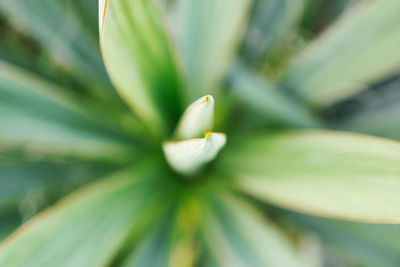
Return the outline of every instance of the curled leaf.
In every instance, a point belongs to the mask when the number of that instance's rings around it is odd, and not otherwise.
[[[179,124],[177,128],[176,133],[177,138],[182,140],[185,139],[195,138],[200,136],[208,130],[212,130],[213,126],[214,108],[214,98],[210,95],[206,95],[193,103],[188,107],[183,115]]]
[[[226,142],[226,136],[222,133],[212,133],[207,131],[204,138],[193,139],[177,142],[168,142],[164,143],[163,148],[167,160],[171,167],[178,172],[188,175],[196,173],[203,165],[211,161],[215,158]]]

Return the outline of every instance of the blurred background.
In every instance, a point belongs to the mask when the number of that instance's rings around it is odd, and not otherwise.
[[[108,78],[103,65],[98,43],[97,0],[0,0],[0,76],[14,75],[13,66],[40,77],[81,98],[81,103],[100,103],[109,110],[128,110],[116,94]],[[238,57],[244,64],[249,65],[271,82],[278,81],[293,56],[322,34],[339,17],[358,3],[367,0],[256,0],[250,21],[240,48]],[[11,231],[62,196],[79,186],[118,167],[118,164],[70,163],[58,162],[34,164],[20,151],[7,151],[15,160],[8,162],[9,157],[1,154],[5,159],[0,165],[0,240],[6,237]],[[287,213],[289,217],[294,217],[299,226],[314,233],[310,238],[319,240],[326,251],[326,266],[392,266],[396,262],[400,267],[400,232],[398,226],[383,226],[340,222],[291,213]],[[328,128],[365,133],[400,140],[400,70],[384,74],[384,78],[367,84],[350,96],[331,103],[318,110],[310,106]],[[0,121],[6,106],[19,106],[0,87]],[[172,27],[178,22],[174,19],[173,1],[162,0],[162,4]],[[281,128],[285,126],[263,117],[261,127]],[[396,25],[400,28],[400,9],[399,18]],[[0,149],[7,145],[0,141]],[[0,128],[6,129],[7,124],[1,124]],[[342,260],[337,262],[339,253]],[[311,245],[309,253],[314,253]]]
[[[64,86],[64,89],[77,91],[82,95],[109,101],[110,97],[121,105],[107,77],[102,61],[98,43],[97,0],[80,1],[76,0],[44,0],[39,4],[25,0],[1,0],[0,5],[0,59],[14,63]],[[290,59],[316,38],[347,9],[356,4],[368,0],[257,0],[253,9],[250,22],[241,48],[240,57],[243,61],[254,66],[269,80],[278,79],[282,71],[288,64]],[[370,84],[363,84],[361,92],[330,105],[318,111],[329,127],[362,132],[396,139],[400,139],[400,124],[395,123],[400,107],[400,71],[388,73],[385,78]],[[173,1],[161,0],[173,28],[175,22],[172,7]]]
[[[51,138],[40,132],[40,126],[46,132],[48,126],[40,122],[41,117],[52,120],[69,119],[69,114],[62,110],[57,114],[47,114],[45,101],[40,109],[29,101],[35,100],[33,95],[23,98],[18,95],[20,88],[14,87],[14,92],[7,91],[8,82],[7,78],[18,80],[22,85],[44,88],[48,86],[68,96],[75,95],[79,96],[82,105],[89,105],[98,99],[100,103],[107,103],[110,112],[114,109],[113,105],[124,108],[122,101],[118,98],[107,77],[102,61],[98,43],[97,1],[56,0],[32,1],[0,1],[0,136],[23,132],[36,131],[45,138]],[[25,147],[21,150],[13,148],[7,139],[0,138],[0,240],[4,238],[21,224],[58,199],[78,187],[117,168],[117,165],[101,162],[83,162],[78,159],[63,160],[62,158],[52,158],[40,153],[36,147]],[[76,128],[85,127],[86,122],[82,121]],[[29,114],[34,114],[35,118],[31,118]]]

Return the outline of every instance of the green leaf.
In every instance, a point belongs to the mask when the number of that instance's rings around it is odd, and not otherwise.
[[[189,267],[196,266],[195,262],[198,250],[198,235],[201,223],[202,212],[198,196],[194,191],[190,190],[180,191],[178,200],[166,214],[156,222],[156,227],[138,244],[130,252],[124,259],[122,266],[126,267],[131,266],[141,266],[146,267],[150,266],[165,267],[170,266]]]
[[[296,253],[288,238],[282,233],[272,223],[267,222],[265,218],[247,203],[225,192],[221,192],[217,191],[207,197],[208,207],[205,212],[204,227],[204,233],[207,250],[215,260],[217,266],[252,266],[256,267],[260,266],[306,266],[303,261]]]
[[[174,222],[175,216],[169,212],[167,216],[163,217],[157,222],[158,224],[152,232],[146,236],[146,238],[127,256],[122,265],[124,267],[134,266],[137,267],[142,267],[155,266],[160,267],[165,266],[165,267],[169,266],[168,264],[172,247],[172,235],[171,230]]]
[[[63,86],[39,74],[14,64],[1,60],[0,61],[0,77],[5,84],[0,83],[2,90],[6,90],[10,85],[6,83],[13,83],[21,87],[25,87],[24,92],[20,92],[19,94],[29,94],[30,91],[33,91],[56,102],[85,116],[104,124],[110,126],[110,124],[114,126],[118,125],[115,121],[126,119],[122,117],[126,114],[121,114],[123,109],[120,107],[104,105],[91,96],[88,96],[82,93],[72,92],[69,87]],[[85,101],[85,105],[81,104]],[[115,118],[118,116],[123,118]],[[105,111],[102,109],[108,109]]]
[[[355,131],[393,139],[400,140],[400,124],[397,122],[400,115],[400,73],[390,79],[370,88],[369,90],[351,100],[350,104],[345,103],[339,104],[332,109],[339,114],[343,107],[350,106],[350,112],[345,113],[344,116],[336,115],[338,118],[335,127],[340,130]]]
[[[116,169],[115,165],[102,163],[77,162],[73,160],[52,160],[41,157],[35,160],[23,159],[24,155],[18,155],[17,161],[12,157],[5,157],[0,154],[0,210],[20,205],[21,201],[29,202],[28,206],[26,210],[22,209],[22,206],[19,207],[21,216],[24,220],[33,215],[56,198],[68,193],[77,187],[109,172]],[[40,195],[39,199],[34,196]]]
[[[345,121],[341,122],[337,127],[338,129],[358,132],[370,134],[393,139],[400,140],[400,126],[397,122],[400,115],[400,106],[398,101],[390,103],[386,104],[388,105],[379,106],[356,115],[347,117]]]
[[[0,217],[0,242],[2,241],[10,234],[16,229],[19,227],[20,223],[20,217],[18,213],[19,212],[13,211],[2,211]]]
[[[198,187],[193,187],[182,189],[179,199],[179,205],[172,230],[169,230],[172,232],[171,253],[168,266],[180,266],[184,267],[205,266],[198,261],[200,256],[203,251],[203,244],[200,232],[203,220],[202,196],[198,194],[202,191],[202,186]]]
[[[230,145],[221,156],[221,169],[227,172],[235,178],[237,189],[248,193],[263,200],[282,207],[310,214],[352,220],[385,223],[395,223],[400,222],[400,196],[398,192],[400,188],[400,144],[394,141],[356,134],[325,131],[294,131],[292,132],[280,132],[272,134],[254,135],[237,139],[232,138]]]
[[[103,162],[79,162],[69,159],[55,159],[54,157],[48,158],[38,155],[36,159],[31,158],[24,154],[19,153],[12,155],[0,153],[0,230],[0,240],[4,239],[13,230],[20,226],[21,222],[25,222],[30,219],[42,210],[60,198],[78,187],[119,168],[117,166]]]
[[[324,33],[312,43],[295,59],[283,81],[285,86],[289,87],[297,92],[308,102],[319,107],[325,106],[351,95],[363,89],[369,83],[376,81],[389,75],[400,67],[400,55],[397,51],[400,44],[400,21],[398,17],[398,11],[400,7],[400,2],[396,0],[389,0],[385,1],[364,1],[356,4]]]
[[[300,127],[316,127],[319,123],[316,118],[314,118],[306,108],[292,99],[278,88],[255,73],[252,72],[243,65],[237,64],[233,70],[231,76],[231,86],[234,93],[243,104],[250,109],[258,113],[267,119],[270,119],[282,124]]]
[[[80,26],[84,29],[86,34],[90,35],[94,39],[96,44],[98,44],[98,13],[96,9],[98,5],[98,0],[81,1],[77,1],[69,0],[68,4],[71,8]],[[97,56],[101,57],[100,51],[96,51]]]
[[[175,133],[176,139],[182,140],[201,137],[207,131],[212,131],[214,126],[214,98],[210,95],[206,95],[189,105],[183,114],[176,128]]]
[[[248,16],[252,1],[250,0],[233,0],[228,2],[223,0],[205,0],[199,1],[193,0],[183,1],[178,2],[181,4],[178,8],[182,27],[182,33],[180,37],[184,62],[186,66],[190,91],[190,100],[192,101],[206,94],[212,94],[216,96],[221,82],[225,75],[235,55],[236,50],[246,26]]]
[[[34,4],[27,0],[5,0],[0,3],[0,7],[6,15],[8,15],[12,23],[29,35],[34,37],[42,45],[47,48],[49,53],[55,53],[55,56],[64,57],[64,63],[66,66],[72,62],[77,63],[91,71],[95,70],[101,72],[101,63],[98,50],[96,52],[96,42],[95,34],[91,31],[92,37],[83,31],[85,24],[81,24],[77,17],[77,13],[72,10],[71,6],[75,4],[71,0],[63,1],[42,0],[39,4]]]
[[[0,265],[7,266],[102,266],[108,263],[123,244],[125,239],[140,223],[146,217],[155,219],[163,213],[164,208],[168,207],[174,195],[171,187],[167,184],[163,187],[157,186],[162,180],[165,184],[165,178],[158,174],[158,168],[154,168],[154,163],[125,170],[95,184],[90,185],[71,195],[29,222],[8,238],[0,247]]]
[[[181,114],[183,89],[180,76],[175,57],[172,50],[159,7],[155,1],[140,0],[136,1],[119,0],[99,1],[99,17],[101,45],[105,64],[112,81],[120,94],[130,106],[152,129],[157,134],[164,134],[172,130]]]
[[[54,1],[52,0],[44,0],[39,3],[34,3],[28,0],[5,0],[0,2],[0,11],[5,14],[16,27],[26,35],[32,37],[40,44],[43,49],[43,54],[50,57],[55,64],[74,77],[78,78],[80,84],[85,84],[93,93],[109,100],[115,98],[114,92],[110,86],[101,59],[96,32],[86,27],[94,22],[87,22],[96,12],[92,10],[93,14],[86,12],[84,19],[74,10],[82,10],[86,8],[83,3],[77,8],[77,1],[73,0]],[[40,66],[35,66],[36,71],[42,68],[43,61]],[[54,70],[44,70],[45,74],[55,71]],[[51,69],[55,66],[49,66]]]
[[[299,214],[295,214],[292,218],[294,219],[296,224],[301,226],[307,230],[311,231],[317,234],[328,253],[339,262],[344,262],[343,266],[364,266],[373,267],[378,266],[397,267],[400,261],[400,230],[398,225],[387,225],[371,224],[348,222],[321,218]]]
[[[177,142],[167,142],[163,143],[163,150],[167,161],[174,170],[185,175],[191,175],[195,174],[207,163],[211,161],[215,158],[226,143],[226,135],[222,133],[214,133],[207,131],[204,138],[191,139]]]
[[[324,1],[326,0],[305,0],[302,20],[299,26],[307,35],[313,35],[318,34],[333,22],[354,0],[340,0],[329,2]],[[314,36],[304,36],[307,38],[310,38]]]
[[[243,50],[245,57],[252,61],[260,60],[267,54],[269,54],[276,46],[282,36],[289,32],[294,23],[302,13],[303,4],[304,0],[257,0],[255,3],[244,43]]]
[[[0,125],[0,153],[12,147],[29,148],[30,151],[42,154],[65,155],[72,155],[85,158],[91,157],[96,158],[122,159],[133,151],[133,146],[127,148],[127,144],[131,143],[130,137],[124,133],[117,123],[111,121],[110,115],[104,115],[101,120],[99,116],[103,115],[101,110],[88,101],[86,108],[83,104],[78,105],[79,101],[73,98],[65,92],[64,88],[60,87],[16,66],[0,61]]]

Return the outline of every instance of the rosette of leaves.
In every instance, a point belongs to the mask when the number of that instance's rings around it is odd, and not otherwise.
[[[400,223],[400,144],[392,140],[338,130],[357,131],[395,138],[398,133],[382,126],[387,113],[372,108],[348,118],[332,121],[323,116],[328,107],[368,90],[370,85],[388,77],[400,68],[400,4],[397,0],[373,1],[337,1],[326,6],[324,1],[278,0],[186,0],[172,1],[130,0],[99,0],[98,17],[100,46],[107,73],[99,60],[95,25],[90,18],[97,9],[93,2],[3,0],[0,5],[7,20],[3,20],[0,71],[0,233],[5,239],[0,246],[0,266],[320,266],[325,265],[399,266],[400,260],[398,227],[378,225]],[[9,236],[22,219],[23,225]],[[396,121],[385,120],[392,126]]]

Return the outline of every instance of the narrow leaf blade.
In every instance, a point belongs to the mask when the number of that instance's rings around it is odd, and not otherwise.
[[[296,224],[304,229],[317,234],[326,251],[325,253],[343,266],[366,266],[371,267],[380,266],[397,267],[400,260],[400,229],[398,225],[392,225],[370,224],[350,222],[315,217],[302,214],[295,214],[290,217],[294,220]]]
[[[109,159],[113,156],[124,155],[128,153],[126,146],[130,141],[116,124],[110,122],[109,118],[105,117],[101,120],[98,115],[94,115],[98,109],[93,108],[89,103],[87,107],[82,107],[78,100],[71,97],[63,88],[46,80],[35,74],[8,63],[0,61],[0,154],[11,147],[23,149],[30,146],[30,152],[35,151],[43,155],[71,155],[83,158],[90,158],[94,159],[100,157]]]
[[[234,55],[247,22],[248,12],[249,14],[252,0],[235,0],[227,2],[223,0],[204,0],[200,1],[192,0],[187,1],[180,1],[179,13],[182,27],[182,33],[180,39],[183,54],[183,58],[187,71],[190,90],[190,99],[194,100],[206,94],[210,94],[217,95],[217,90],[233,59]]]
[[[113,83],[120,94],[136,113],[151,126],[152,130],[157,134],[169,132],[177,121],[182,109],[182,97],[183,89],[178,68],[162,18],[160,10],[155,1],[139,0],[140,1],[114,0],[112,1],[99,1],[99,13],[100,39],[104,61],[109,74]]]
[[[292,28],[295,23],[302,14],[304,2],[304,0],[260,0],[255,2],[250,20],[249,27],[247,31],[243,46],[243,52],[245,57],[251,61],[263,60],[267,54],[268,56],[278,45],[280,40],[284,35],[292,32]]]
[[[322,107],[356,93],[365,88],[367,84],[378,80],[391,74],[400,67],[400,57],[396,50],[400,45],[400,21],[398,17],[398,11],[400,7],[400,2],[395,0],[385,1],[368,1],[357,3],[324,33],[307,47],[294,61],[283,81],[285,85],[296,91],[307,101],[315,106]]]
[[[40,44],[44,51],[50,58],[52,63],[66,71],[70,76],[79,78],[81,83],[85,84],[92,93],[100,97],[115,100],[116,98],[112,88],[109,84],[106,73],[101,61],[100,51],[97,44],[98,40],[94,30],[91,26],[96,22],[94,10],[87,12],[82,16],[77,12],[88,8],[88,0],[83,4],[72,0],[58,1],[44,0],[39,3],[34,3],[28,0],[5,0],[0,2],[0,8],[5,15],[10,18],[11,24],[28,36],[31,37]],[[37,70],[44,66],[36,66]],[[54,68],[54,65],[48,67]],[[46,72],[52,72],[52,69]]]
[[[265,218],[247,203],[225,192],[214,192],[213,196],[209,196],[209,204],[210,208],[205,215],[204,230],[205,239],[207,250],[215,259],[218,266],[233,266],[237,267],[242,266],[306,266],[301,258],[295,251],[288,238],[283,234],[271,223],[266,221]]]
[[[160,176],[151,171],[151,167],[146,167],[130,169],[116,174],[107,179],[87,187],[68,197],[29,222],[0,245],[0,264],[6,266],[26,265],[33,266],[55,265],[72,266],[94,266],[103,265],[110,261],[132,228],[146,213],[156,217],[163,208],[159,205],[154,204],[162,199],[168,202],[164,189],[157,190],[155,186],[159,181]]]
[[[175,207],[170,211],[169,211],[157,221],[157,225],[152,230],[126,257],[123,262],[122,266],[125,267],[135,266],[136,267],[145,267],[155,265],[153,266],[167,267],[171,255],[172,245],[172,231],[174,224],[175,216]]]
[[[230,76],[231,80],[231,85],[233,92],[238,98],[238,100],[251,110],[261,115],[265,118],[284,125],[289,125],[299,127],[314,127],[320,124],[318,121],[302,104],[298,103],[288,95],[283,92],[282,89],[265,80],[256,73],[246,68],[247,66],[237,63]]]

